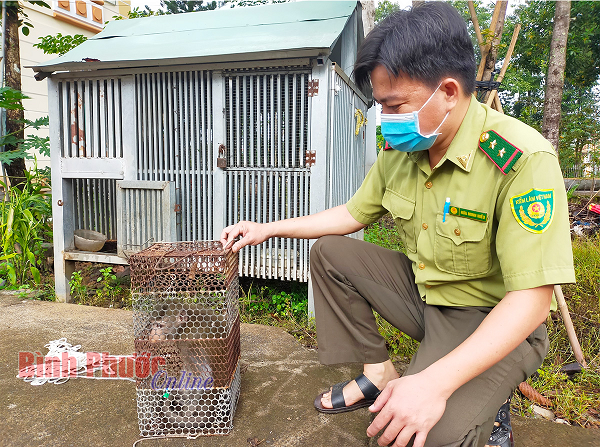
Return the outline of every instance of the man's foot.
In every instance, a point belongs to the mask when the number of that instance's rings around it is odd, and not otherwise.
[[[493,429],[488,442],[485,447],[514,447],[514,443],[510,418],[510,396],[505,403],[500,408],[496,417]]]
[[[391,361],[387,360],[386,362],[375,364],[365,364],[363,373],[379,390],[383,390],[388,382],[399,377]],[[346,406],[350,406],[361,400],[365,397],[355,380],[351,380],[342,390],[343,395]],[[332,390],[322,395],[321,404],[324,408],[330,409],[334,407],[331,402],[331,398]]]

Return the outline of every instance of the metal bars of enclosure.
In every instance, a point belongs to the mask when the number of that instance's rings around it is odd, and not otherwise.
[[[282,69],[257,72],[229,71],[224,73],[225,99],[226,158],[227,162],[226,178],[227,204],[225,220],[228,225],[244,219],[262,223],[310,214],[310,168],[306,163],[306,156],[309,146],[309,129],[310,111],[307,91],[311,70],[288,70]],[[240,274],[247,276],[307,281],[309,242],[305,240],[274,238],[260,245],[246,248],[240,257]]]
[[[213,127],[212,104],[212,73],[208,71],[186,71],[184,72],[166,72],[137,74],[135,82],[138,174],[138,180],[170,181],[175,183],[177,211],[176,223],[178,240],[213,240],[213,215],[214,211],[213,190],[212,131]]]
[[[86,178],[72,178],[74,228],[95,230],[104,234],[110,239],[116,238],[116,223],[115,180],[110,178],[95,178],[103,173],[86,170],[89,165],[77,163],[92,160],[114,160],[121,159],[123,155],[122,99],[121,82],[119,78],[104,78],[83,80],[65,80],[58,83],[59,119],[61,123],[60,144],[61,155],[65,162],[64,168],[69,177],[81,176]]]
[[[331,116],[330,161],[328,167],[328,200],[329,208],[344,204],[348,201],[360,186],[364,178],[365,166],[366,142],[365,134],[366,130],[367,102],[363,95],[353,88],[351,82],[337,66],[332,72],[332,93],[333,112]]]

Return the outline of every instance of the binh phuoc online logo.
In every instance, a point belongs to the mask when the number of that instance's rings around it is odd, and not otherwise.
[[[33,378],[64,379],[82,377],[111,379],[144,380],[151,378],[151,387],[155,390],[174,390],[209,389],[213,387],[214,379],[202,371],[198,376],[183,370],[178,376],[169,376],[165,368],[167,362],[163,356],[153,356],[148,353],[128,355],[111,355],[107,352],[87,352],[83,353],[75,352],[63,352],[59,355],[45,356],[38,352],[22,352],[18,356],[18,378]]]

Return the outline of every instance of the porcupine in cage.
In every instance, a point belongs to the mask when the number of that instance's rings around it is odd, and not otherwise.
[[[240,353],[240,328],[238,302],[238,256],[229,250],[223,251],[220,242],[205,241],[156,244],[130,257],[136,357],[148,356],[149,367],[145,374],[137,374],[137,405],[141,436],[198,435],[227,434],[232,428],[232,422],[240,387],[239,357]]]

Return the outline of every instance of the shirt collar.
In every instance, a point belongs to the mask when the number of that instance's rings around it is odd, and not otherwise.
[[[481,103],[472,95],[467,112],[458,130],[441,162],[442,163],[447,159],[456,165],[461,169],[467,172],[471,170],[480,135],[482,132],[486,117],[486,113]]]

